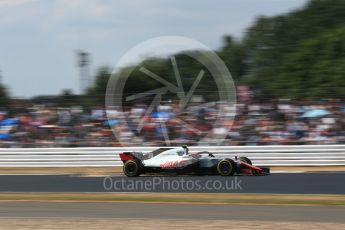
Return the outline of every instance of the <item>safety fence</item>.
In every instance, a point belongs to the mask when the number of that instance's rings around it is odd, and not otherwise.
[[[156,147],[88,147],[86,148],[0,148],[0,167],[92,167],[115,166],[121,166],[122,164],[118,154],[125,151],[149,152],[158,148]],[[193,152],[208,151],[219,157],[226,157],[245,156],[250,158],[255,165],[262,166],[322,166],[345,165],[345,145],[295,145],[291,146],[192,146],[188,148]]]

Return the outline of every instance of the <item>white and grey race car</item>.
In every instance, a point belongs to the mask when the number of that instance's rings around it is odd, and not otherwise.
[[[269,174],[269,168],[265,167],[259,167],[253,166],[251,160],[245,157],[235,157],[234,159],[226,158],[220,158],[209,152],[203,151],[205,152],[190,153],[187,146],[183,146],[179,148],[161,148],[148,153],[136,152],[125,152],[120,154],[120,158],[124,164],[123,171],[126,176],[131,177],[139,176],[141,174],[170,173],[168,174],[183,174],[206,175],[213,175],[230,176],[236,174],[263,175]]]

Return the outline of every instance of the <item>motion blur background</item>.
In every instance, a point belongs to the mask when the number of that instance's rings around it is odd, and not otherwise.
[[[211,133],[215,139],[226,132],[226,140],[221,144],[229,145],[345,144],[345,138],[345,13],[345,0],[314,0],[208,1],[182,1],[166,2],[150,0],[138,1],[78,1],[0,0],[0,143],[0,147],[67,147],[90,146],[122,146],[108,127],[118,129],[129,145],[161,146],[166,144],[162,138],[162,132],[168,132],[173,145],[187,144],[194,145],[204,133]],[[230,70],[237,89],[236,117],[233,123],[227,123],[214,127],[215,112],[223,105],[213,102],[212,93],[216,91],[209,77],[202,81],[193,101],[193,108],[179,114],[178,103],[173,96],[167,98],[148,116],[141,132],[136,134],[135,126],[144,115],[150,100],[127,103],[124,111],[118,111],[116,107],[110,109],[111,119],[107,119],[104,104],[106,87],[116,61],[131,47],[142,41],[158,35],[182,35],[198,40],[215,50]],[[175,54],[187,90],[200,69],[199,64],[187,58],[184,52],[204,52],[192,48],[188,51],[176,50]],[[163,57],[147,57],[132,61],[137,62],[168,80],[172,80],[170,59]],[[124,94],[138,93],[159,85],[149,80],[139,71],[133,71]],[[178,122],[182,118],[203,134]],[[167,124],[163,131],[160,125],[162,119]],[[136,139],[137,134],[145,138],[140,141]],[[207,107],[199,105],[211,102]]]

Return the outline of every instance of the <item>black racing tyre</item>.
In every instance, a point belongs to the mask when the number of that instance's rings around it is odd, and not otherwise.
[[[232,176],[236,170],[236,165],[234,161],[230,159],[223,159],[218,162],[216,167],[217,169],[217,173],[222,176]]]
[[[131,177],[135,177],[140,175],[140,166],[138,162],[134,160],[129,160],[125,162],[123,167],[123,171],[126,176]]]
[[[250,159],[246,157],[239,157],[239,160],[250,165],[252,165],[252,163]]]

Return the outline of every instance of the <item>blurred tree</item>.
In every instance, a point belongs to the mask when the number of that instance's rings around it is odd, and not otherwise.
[[[77,106],[81,104],[81,99],[80,95],[73,94],[73,92],[69,89],[64,89],[62,92],[62,94],[58,96],[57,101],[57,105],[60,106],[64,106],[62,107],[69,106]]]
[[[106,89],[108,81],[111,75],[111,71],[109,67],[104,66],[98,69],[95,79],[95,84],[86,90],[86,92],[84,96],[84,102],[86,106],[104,106]]]
[[[293,95],[297,98],[312,98],[345,97],[345,85],[344,81],[345,77],[345,27],[341,27],[336,29],[323,33],[316,37],[303,41],[295,52],[287,56],[282,67],[282,71],[279,77],[282,80],[280,90],[284,88],[283,95]]]
[[[199,51],[185,51],[166,58],[150,58],[143,61],[139,65],[125,68],[116,76],[121,76],[126,72],[131,71],[125,85],[123,92],[123,99],[127,96],[165,87],[165,85],[152,78],[147,74],[140,70],[141,66],[147,70],[159,76],[174,85],[179,86],[175,77],[174,66],[172,63],[171,57],[175,58],[177,67],[181,78],[183,89],[186,95],[196,79],[196,78],[201,70],[205,71],[204,75],[197,87],[193,95],[202,95],[206,101],[219,97],[218,91],[212,76],[204,66],[196,60],[190,56],[192,54],[198,56],[203,54]],[[163,95],[163,100],[177,100],[179,99],[176,92],[171,92],[169,91]],[[141,101],[151,101],[155,95],[149,95],[142,98]],[[130,104],[134,102],[128,102],[122,101],[126,104]]]
[[[326,96],[316,84],[323,84],[322,81],[333,82],[336,86],[339,82],[335,79],[323,73],[332,71],[338,68],[333,65],[322,64],[322,70],[320,66],[312,71],[319,76],[318,80],[313,83],[309,82],[305,84],[294,80],[289,76],[290,70],[296,68],[300,71],[310,71],[312,67],[307,65],[302,66],[296,62],[292,62],[293,57],[301,56],[302,51],[311,38],[321,36],[321,34],[340,28],[344,28],[344,23],[345,1],[341,0],[312,0],[303,8],[283,15],[272,17],[260,17],[253,26],[249,28],[244,39],[246,49],[248,64],[247,75],[250,76],[249,81],[251,85],[261,88],[266,96],[275,97],[283,96],[298,97],[315,97]],[[328,96],[337,97],[344,95],[337,89],[332,95],[328,94]],[[321,57],[313,56],[314,62]],[[326,39],[323,43],[332,42]],[[338,32],[335,36],[342,36]]]
[[[259,17],[254,24],[250,27],[242,40],[237,40],[230,36],[224,36],[223,45],[217,52],[227,66],[237,84],[246,83],[259,91],[264,98],[276,98],[280,97],[301,98],[344,97],[343,81],[344,77],[344,24],[345,0],[311,0],[302,8],[289,13],[272,17]],[[212,77],[199,62],[190,57],[187,53],[192,52],[197,55],[202,55],[202,51],[195,50],[181,52],[174,55],[182,80],[185,93],[189,90],[200,70],[204,68],[206,72],[195,93],[205,95],[206,100],[213,100],[217,88]],[[124,96],[159,88],[163,85],[142,72],[139,67],[128,66],[117,73],[114,77],[123,76],[125,72],[131,71],[124,90]],[[85,99],[89,105],[104,105],[104,99],[107,83],[111,75],[109,68],[105,67],[100,69],[97,75],[95,85],[87,90]],[[172,64],[170,58],[147,58],[138,66],[143,67],[163,78],[172,84],[177,85]],[[177,95],[167,94],[167,99],[175,99]]]
[[[223,39],[223,44],[224,42],[222,49],[217,53],[224,62],[230,71],[235,83],[239,83],[243,78],[246,74],[246,71],[248,67],[247,60],[246,48],[244,43],[240,41],[236,41],[230,36],[225,36]]]
[[[10,104],[10,97],[6,88],[4,85],[0,84],[0,109],[3,108],[7,108]]]

